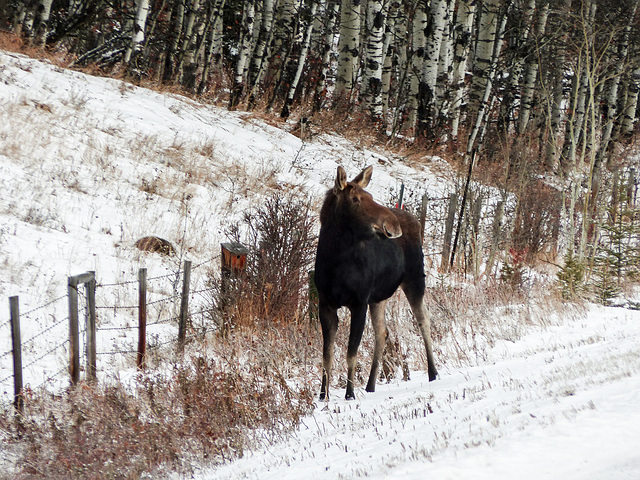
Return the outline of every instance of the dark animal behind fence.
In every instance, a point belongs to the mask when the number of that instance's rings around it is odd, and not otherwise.
[[[387,299],[401,286],[409,302],[425,344],[427,355],[429,379],[434,380],[437,374],[432,353],[429,316],[423,302],[425,290],[424,264],[419,222],[409,213],[398,209],[389,209],[375,202],[370,194],[364,190],[370,180],[373,169],[370,165],[348,183],[345,170],[339,166],[334,187],[327,192],[320,216],[321,227],[316,258],[315,281],[319,298],[319,313],[323,336],[323,372],[320,399],[328,398],[334,346],[338,323],[337,309],[346,305],[351,313],[351,324],[347,355],[348,372],[346,394],[347,399],[354,399],[354,381],[357,351],[364,331],[367,307],[370,311],[375,335],[374,355],[366,390],[373,393],[386,337],[384,313]]]

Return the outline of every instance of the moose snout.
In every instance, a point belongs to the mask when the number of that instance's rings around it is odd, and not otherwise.
[[[398,222],[384,222],[382,230],[383,233],[386,237],[391,239],[400,237],[402,234],[402,230]]]

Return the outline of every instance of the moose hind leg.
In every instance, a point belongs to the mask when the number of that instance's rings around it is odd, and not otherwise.
[[[331,373],[333,361],[335,340],[338,324],[337,310],[322,304],[319,307],[319,314],[323,336],[323,360],[322,383],[321,389],[319,397],[321,401],[329,399],[329,389]]]
[[[366,305],[350,308],[351,314],[351,323],[349,340],[347,352],[347,365],[348,369],[347,376],[347,385],[345,399],[350,400],[355,399],[354,387],[355,373],[357,358],[357,353],[363,333],[366,320]]]
[[[432,381],[436,379],[437,375],[433,354],[430,327],[430,316],[424,304],[424,294],[416,294],[403,286],[406,295],[415,318],[425,345],[427,357],[429,381]]]
[[[385,318],[385,314],[386,300],[378,303],[371,303],[369,306],[371,317],[375,338],[375,343],[372,363],[369,377],[366,389],[367,392],[374,392],[378,375],[379,367],[387,337],[387,332]]]

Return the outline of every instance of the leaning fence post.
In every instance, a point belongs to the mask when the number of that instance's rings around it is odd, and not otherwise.
[[[425,228],[426,220],[427,206],[429,198],[426,192],[422,197],[419,215],[420,227],[420,237],[423,244],[424,242]]]
[[[188,312],[188,305],[189,287],[190,279],[191,261],[185,259],[184,266],[184,276],[179,321],[178,344],[178,351],[181,352],[184,350]]]
[[[21,341],[19,315],[19,296],[14,296],[9,298],[10,306],[10,312],[12,339],[13,353],[14,381],[14,406],[19,413],[23,412],[24,401],[23,394],[22,361],[21,354]]]
[[[97,360],[96,337],[96,314],[95,293],[96,287],[95,272],[88,272],[92,278],[85,283],[87,298],[87,316],[86,321],[87,337],[86,341],[87,367],[87,379],[94,382],[97,378]]]
[[[443,247],[441,259],[441,268],[444,272],[450,268],[448,263],[450,258],[451,244],[453,233],[453,226],[457,209],[458,198],[456,193],[452,193],[449,198],[448,213],[445,225],[445,233],[443,243]]]
[[[147,282],[147,268],[140,268],[138,276],[139,288],[139,336],[138,341],[137,368],[144,369],[146,365],[146,334],[147,312],[147,302],[146,298]]]
[[[70,360],[70,375],[72,385],[76,385],[79,380],[80,365],[79,356],[79,337],[78,314],[78,298],[77,285],[78,283],[76,277],[69,277],[68,284],[69,321]]]

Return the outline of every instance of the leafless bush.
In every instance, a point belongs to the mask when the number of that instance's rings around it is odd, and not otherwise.
[[[276,192],[266,199],[263,205],[255,211],[245,213],[243,220],[246,233],[243,239],[240,230],[237,226],[229,230],[229,235],[236,241],[243,243],[248,247],[250,256],[245,277],[235,296],[238,300],[235,309],[244,311],[244,315],[238,316],[238,321],[254,322],[256,317],[268,322],[288,322],[295,321],[303,316],[307,307],[308,273],[314,259],[315,249],[314,216],[310,210],[309,202],[298,199],[295,193],[285,195],[280,192]]]
[[[216,463],[242,455],[245,446],[252,441],[251,432],[260,429],[262,435],[279,435],[298,424],[300,418],[311,407],[311,395],[305,387],[295,390],[288,386],[279,373],[270,368],[243,368],[243,362],[234,356],[216,360],[195,355],[186,363],[174,365],[169,373],[158,373],[140,377],[135,387],[126,388],[119,382],[97,386],[81,385],[62,397],[46,395],[30,395],[25,403],[25,413],[19,422],[10,422],[5,415],[0,425],[6,439],[21,451],[13,475],[0,478],[43,478],[139,479],[144,473],[159,476],[170,471],[188,473],[192,464]]]

